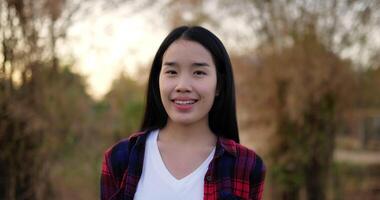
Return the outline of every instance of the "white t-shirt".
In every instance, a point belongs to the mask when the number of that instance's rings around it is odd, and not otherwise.
[[[159,131],[155,130],[149,134],[146,142],[142,174],[140,178],[134,198],[136,200],[151,200],[155,199],[176,200],[180,199],[183,200],[202,200],[204,191],[204,178],[215,152],[215,146],[214,148],[208,157],[198,168],[188,175],[179,180],[177,179],[169,172],[164,163],[158,148],[157,141]]]

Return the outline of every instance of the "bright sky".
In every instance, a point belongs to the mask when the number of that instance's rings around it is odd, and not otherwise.
[[[76,61],[74,71],[79,73],[85,75],[88,85],[88,92],[95,98],[99,99],[109,90],[113,80],[124,72],[128,73],[133,76],[139,76],[135,73],[138,65],[150,65],[156,51],[167,32],[164,28],[160,29],[147,22],[153,19],[143,11],[136,14],[127,14],[127,8],[121,7],[110,12],[101,14],[101,17],[91,18],[77,23],[69,30],[68,37],[67,47]]]
[[[131,13],[127,4],[124,6],[120,6],[107,12],[102,11],[98,8],[94,8],[98,12],[94,16],[76,23],[68,32],[68,39],[61,49],[64,51],[70,52],[76,61],[74,71],[84,75],[87,81],[89,94],[98,99],[108,92],[113,80],[125,72],[132,76],[139,76],[136,69],[140,66],[149,66],[157,49],[169,30],[165,26],[164,18],[160,16],[159,11],[153,8],[152,9],[140,10],[134,14]],[[247,49],[243,46],[251,47],[255,45],[255,41],[250,32],[242,23],[237,23],[240,19],[231,18],[224,18],[222,25],[222,30],[228,30],[228,32],[215,31],[224,43],[229,53],[233,48],[235,53],[243,52]],[[349,57],[356,52],[344,52],[344,57]],[[239,35],[239,39],[234,38],[234,35]],[[215,8],[213,13],[218,14]],[[229,28],[233,25],[234,29]],[[213,9],[211,5],[209,10]],[[379,41],[373,43],[379,44]],[[380,40],[378,37],[373,38]],[[238,43],[233,41],[239,41]]]
[[[143,9],[133,14],[130,10],[128,3],[126,5],[111,9],[107,12],[102,11],[99,7],[94,6],[94,16],[87,19],[76,22],[70,30],[69,28],[67,40],[60,50],[71,54],[75,61],[76,61],[74,71],[84,75],[87,81],[89,94],[95,98],[99,99],[108,92],[113,80],[118,77],[121,73],[125,72],[133,76],[138,76],[137,71],[138,66],[150,66],[152,60],[160,44],[169,31],[165,26],[166,22],[159,9],[153,6],[148,9]],[[236,21],[229,19],[225,19],[223,25],[232,25],[237,26]],[[221,37],[223,33],[220,32],[219,36],[225,43],[227,50],[230,42],[225,38]],[[239,27],[239,34],[243,34],[244,27]],[[237,49],[243,49],[241,43]],[[216,10],[209,5],[210,9]]]

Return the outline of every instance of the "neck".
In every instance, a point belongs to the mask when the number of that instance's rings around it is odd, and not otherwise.
[[[185,144],[197,145],[201,145],[214,146],[216,142],[217,138],[213,132],[210,129],[208,125],[208,120],[202,123],[198,123],[189,125],[175,123],[169,120],[164,128],[160,130],[160,140],[172,143],[180,144],[187,145]]]

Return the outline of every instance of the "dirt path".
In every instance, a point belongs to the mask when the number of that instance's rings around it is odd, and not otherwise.
[[[334,158],[336,161],[353,163],[356,164],[368,165],[373,164],[380,164],[380,152],[372,151],[355,151],[345,150],[337,149],[334,154]]]

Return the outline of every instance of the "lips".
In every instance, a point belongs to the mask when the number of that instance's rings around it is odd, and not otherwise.
[[[194,104],[198,101],[197,99],[185,98],[176,98],[172,99],[172,101],[174,104],[177,110],[183,111],[187,111],[191,110]]]

